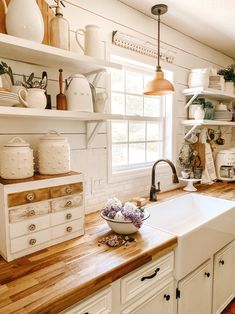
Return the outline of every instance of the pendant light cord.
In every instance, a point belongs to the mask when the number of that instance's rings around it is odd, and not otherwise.
[[[159,9],[158,14],[158,50],[157,63],[158,61],[157,66],[157,71],[161,71],[160,62],[160,15],[161,11]]]

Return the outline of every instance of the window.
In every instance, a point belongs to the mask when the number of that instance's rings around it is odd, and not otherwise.
[[[151,71],[146,67],[137,63],[131,64],[125,59],[123,70],[118,70],[114,69],[110,70],[111,76],[111,112],[115,114],[132,115],[136,115],[150,117],[156,117],[156,121],[115,121],[111,123],[112,159],[112,173],[120,172],[126,170],[130,170],[144,168],[151,166],[153,162],[159,158],[164,156],[165,126],[165,109],[166,97],[159,97],[143,96],[143,90],[145,85],[152,78],[153,70]]]

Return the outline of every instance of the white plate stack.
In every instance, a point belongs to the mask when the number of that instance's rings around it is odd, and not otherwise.
[[[227,110],[227,106],[221,103],[222,104],[216,105],[214,118],[215,120],[226,121],[232,121],[233,113],[231,111]]]
[[[189,88],[198,87],[200,87],[209,88],[207,87],[223,90],[224,86],[222,85],[224,84],[223,77],[217,75],[217,69],[213,68],[201,68],[197,69],[192,69],[190,72],[188,80],[188,84]]]
[[[20,106],[19,98],[17,94],[15,93],[4,91],[0,91],[0,106]]]

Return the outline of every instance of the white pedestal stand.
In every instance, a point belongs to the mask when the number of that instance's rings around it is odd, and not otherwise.
[[[184,182],[188,182],[187,183],[186,187],[183,188],[184,191],[193,192],[197,191],[197,190],[194,186],[193,184],[197,182],[201,181],[201,179],[185,179],[181,177],[179,177],[179,180]]]

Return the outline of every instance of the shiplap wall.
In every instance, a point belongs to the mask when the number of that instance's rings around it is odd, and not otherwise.
[[[56,130],[68,137],[71,147],[72,169],[85,173],[86,183],[86,210],[89,211],[101,208],[106,199],[111,196],[117,196],[124,200],[134,196],[147,195],[150,187],[150,170],[146,172],[144,176],[132,178],[127,176],[119,182],[113,183],[108,182],[107,128],[105,123],[89,149],[86,149],[86,126],[84,122],[39,120],[35,119],[1,119],[0,128],[0,146],[14,135],[19,135],[31,144],[36,151],[39,139],[43,134],[52,129]],[[71,49],[82,53],[75,41],[75,30],[89,24],[97,24],[103,28],[106,45],[106,51],[107,57],[111,51],[119,51],[123,50],[111,46],[111,35],[113,30],[118,30],[137,37],[148,40],[155,44],[156,40],[156,21],[142,14],[115,0],[70,0],[65,2],[64,16],[69,20],[71,28]],[[187,116],[184,110],[185,100],[181,93],[182,89],[187,87],[187,81],[188,71],[192,68],[206,67],[210,66],[219,67],[226,66],[232,62],[230,58],[162,24],[161,32],[162,44],[175,52],[174,64],[162,63],[162,67],[174,71],[174,83],[176,91],[173,102],[173,160],[177,155],[178,149],[183,140],[184,129],[181,125],[181,120]],[[49,78],[48,93],[52,95],[53,105],[55,105],[55,97],[58,92],[58,69],[46,68],[25,63],[21,63],[11,60],[4,60],[12,66],[17,79],[22,79],[22,73],[28,75],[33,72],[40,77],[42,71],[47,70]],[[172,187],[170,170],[159,174],[163,189],[168,189]],[[154,65],[156,60],[129,52],[128,56]],[[235,132],[228,128],[226,136],[226,145],[235,145]],[[68,77],[71,73],[79,72],[79,69],[64,69],[64,76]],[[99,84],[99,89],[104,89],[108,78],[104,77]]]

